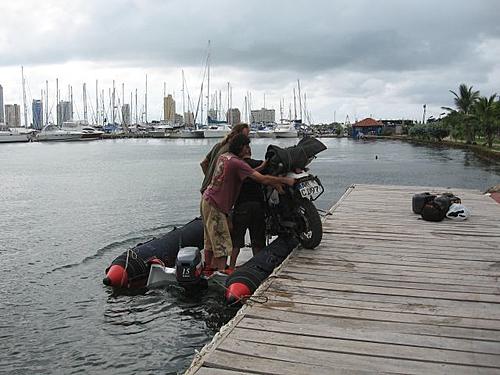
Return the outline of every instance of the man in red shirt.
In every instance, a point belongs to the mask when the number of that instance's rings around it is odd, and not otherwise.
[[[245,134],[239,134],[232,139],[229,146],[229,152],[223,154],[218,157],[211,182],[203,194],[201,206],[204,228],[205,262],[207,266],[220,271],[224,271],[226,266],[226,258],[231,254],[232,244],[227,217],[237,198],[243,181],[248,177],[262,184],[274,186],[278,191],[282,191],[282,184],[293,185],[295,179],[287,177],[278,177],[260,174],[257,169],[253,169],[241,159],[251,154],[250,145],[250,140]]]

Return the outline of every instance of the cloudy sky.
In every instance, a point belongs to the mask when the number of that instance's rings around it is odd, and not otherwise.
[[[211,43],[211,91],[218,90],[227,109],[228,81],[232,89],[232,105],[243,110],[246,94],[250,93],[253,109],[263,107],[274,108],[279,116],[280,100],[285,102],[285,117],[293,107],[293,90],[300,78],[301,94],[306,96],[306,106],[313,122],[325,122],[361,119],[365,117],[421,119],[423,103],[427,105],[427,115],[439,116],[442,106],[452,106],[451,89],[456,89],[460,83],[472,85],[484,95],[500,92],[500,0],[459,1],[421,0],[296,0],[292,1],[188,0],[39,0],[0,1],[0,84],[4,87],[4,103],[22,103],[21,66],[24,66],[28,101],[39,97],[47,79],[49,83],[49,107],[53,107],[55,100],[55,81],[58,77],[61,99],[67,99],[69,84],[73,87],[76,115],[83,118],[82,87],[86,81],[91,113],[95,104],[95,82],[99,79],[99,90],[104,89],[107,97],[114,79],[119,97],[125,85],[125,103],[130,102],[130,92],[138,91],[138,106],[143,109],[146,73],[148,77],[148,120],[161,118],[164,87],[177,99],[177,112],[182,112],[182,69],[186,73],[187,91],[195,104],[198,99],[209,39]]]

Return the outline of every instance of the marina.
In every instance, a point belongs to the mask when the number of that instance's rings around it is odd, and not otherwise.
[[[500,270],[500,205],[490,197],[475,190],[445,188],[367,185],[352,185],[328,212],[323,222],[324,232],[322,244],[315,250],[296,249],[256,292],[238,313],[195,358],[185,374],[242,374],[246,373],[273,374],[396,373],[419,374],[451,373],[456,374],[492,374],[500,371],[500,297],[498,293]],[[422,191],[440,192],[452,190],[472,212],[472,218],[462,222],[447,220],[437,223],[426,222],[411,212],[412,195]]]

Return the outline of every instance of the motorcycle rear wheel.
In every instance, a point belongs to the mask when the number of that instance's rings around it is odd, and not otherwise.
[[[298,203],[298,211],[301,221],[298,234],[300,243],[304,248],[313,249],[319,245],[322,239],[322,224],[321,219],[317,210],[313,203],[309,199],[301,198]]]

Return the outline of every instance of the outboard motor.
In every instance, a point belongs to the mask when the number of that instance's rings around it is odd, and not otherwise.
[[[196,247],[186,247],[179,250],[175,264],[176,270],[176,278],[179,285],[187,289],[196,286],[200,284],[203,266],[200,249]]]

